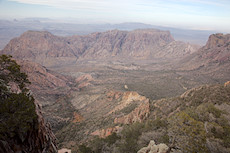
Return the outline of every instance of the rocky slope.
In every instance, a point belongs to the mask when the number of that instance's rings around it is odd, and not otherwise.
[[[168,135],[173,139],[175,139],[175,146],[181,149],[183,153],[186,150],[190,151],[194,150],[214,153],[217,152],[229,152],[230,146],[225,144],[229,143],[229,135],[230,121],[228,116],[230,103],[229,87],[222,85],[212,85],[210,86],[207,85],[189,90],[183,94],[179,97],[175,98],[159,100],[153,102],[154,111],[153,112],[152,117],[160,117],[167,118],[169,126]],[[194,128],[192,133],[189,130],[190,128]],[[180,135],[182,131],[185,134]],[[184,143],[186,141],[189,143]]]
[[[154,140],[151,140],[148,146],[141,149],[136,153],[150,153],[148,152],[155,153],[167,153],[169,151],[169,147],[168,146],[164,144],[160,144],[156,145]]]
[[[87,84],[87,80],[82,80],[79,78],[76,80],[72,77],[60,74],[53,71],[47,69],[43,66],[39,64],[30,61],[24,60],[17,60],[21,67],[21,71],[28,75],[28,79],[31,83],[29,87],[38,104],[42,107],[45,119],[50,123],[54,132],[68,122],[72,121],[73,122],[78,122],[83,120],[82,116],[75,112],[71,103],[67,100],[71,92],[75,91],[75,92],[80,90],[83,84]]]
[[[64,76],[49,70],[42,66],[28,61],[19,61],[24,72],[28,73],[29,79],[32,83],[30,87],[44,110],[46,117],[54,128],[60,147],[70,148],[76,151],[81,143],[88,142],[87,146],[92,148],[96,152],[135,152],[148,144],[150,140],[156,140],[157,144],[164,143],[171,147],[173,138],[177,138],[176,147],[186,152],[210,151],[215,152],[219,151],[229,152],[228,140],[229,124],[223,124],[228,123],[229,95],[228,82],[225,86],[204,86],[187,91],[179,97],[155,100],[159,97],[168,97],[180,93],[199,84],[204,80],[208,82],[212,79],[221,82],[229,80],[229,61],[222,57],[228,56],[228,35],[211,35],[208,44],[196,53],[194,46],[173,40],[169,33],[156,30],[137,30],[129,32],[113,30],[102,33],[95,33],[84,36],[58,37],[46,32],[28,32],[10,43],[2,52],[16,53],[16,57],[32,60],[52,67],[54,71],[56,66],[58,71],[76,78]],[[170,67],[171,61],[177,58],[182,58],[191,54],[179,66],[183,71],[161,65],[165,62],[155,63],[155,58],[167,59]],[[120,60],[125,59],[151,59],[151,63],[138,64],[134,63],[130,64],[116,61],[104,63],[100,61],[83,61],[92,59],[105,60]],[[192,134],[191,129],[195,131],[196,135]],[[25,54],[19,54],[25,50]],[[79,65],[75,65],[76,59]],[[179,129],[181,125],[185,129]],[[30,39],[36,36],[35,40]],[[65,55],[65,48],[68,49]],[[58,67],[66,64],[70,65]]]
[[[50,124],[45,121],[43,115],[41,111],[41,109],[37,103],[36,106],[36,113],[38,117],[37,118],[37,124],[32,128],[28,131],[26,135],[20,134],[22,135],[17,135],[12,139],[4,140],[0,140],[0,152],[14,153],[17,152],[27,152],[42,153],[44,152],[55,153],[57,152],[56,139],[56,138],[51,129]]]
[[[217,83],[218,84],[222,84],[229,80],[230,70],[230,39],[230,35],[229,34],[223,35],[225,34],[214,34],[210,36],[208,41],[207,41],[206,45],[201,48],[196,52],[184,58],[178,62],[173,66],[176,70],[179,73],[185,77],[202,82],[204,83],[202,84],[213,84]]]
[[[21,60],[17,60],[17,62],[21,67],[22,72],[26,73],[27,74],[29,79],[32,84],[30,85],[30,89],[35,90],[47,90],[52,89],[53,91],[58,88],[62,88],[67,87],[71,84],[71,78],[54,72],[47,69],[41,65],[30,61]]]
[[[49,65],[49,63],[56,64],[56,60],[57,58],[59,62],[67,62],[74,61],[77,57],[64,38],[52,35],[51,33],[43,31],[43,32],[28,31],[28,32],[23,33],[19,38],[15,38],[10,41],[9,45],[6,46],[2,53],[5,54],[13,55],[14,58],[21,59],[28,59],[31,61],[35,61],[43,65]]]
[[[180,63],[183,63],[182,67],[185,69],[194,69],[211,66],[214,65],[218,65],[223,64],[221,65],[228,64],[229,64],[230,58],[230,34],[226,34],[226,35],[220,33],[216,34],[210,35],[206,45],[201,48],[196,52],[182,60]]]
[[[210,36],[208,41],[204,47],[200,50],[204,50],[204,55],[203,53],[202,58],[210,59],[213,62],[217,61],[222,63],[230,60],[230,34],[226,34],[226,35],[219,33],[218,34],[214,34]]]
[[[63,128],[57,131],[57,137],[60,141],[60,147],[64,146],[65,147],[74,149],[76,151],[77,146],[82,143],[91,139],[96,136],[98,136],[101,138],[105,138],[112,135],[114,133],[120,133],[122,130],[122,126],[119,125],[132,124],[138,122],[142,122],[148,117],[150,110],[149,105],[149,101],[146,97],[142,96],[135,92],[127,92],[110,90],[105,92],[99,93],[91,90],[99,90],[92,86],[85,90],[78,92],[73,92],[70,101],[78,115],[78,122],[76,122],[76,118],[76,113],[74,113],[75,116],[68,120]]]
[[[96,138],[85,144],[94,151],[107,152],[150,152],[160,152],[165,153],[170,151],[173,152],[205,152],[216,153],[220,152],[227,153],[230,151],[230,147],[229,143],[230,137],[229,135],[230,131],[230,120],[229,116],[230,108],[230,87],[227,85],[207,85],[189,90],[180,96],[179,97],[169,98],[151,101],[150,106],[150,112],[148,117],[142,122],[137,122],[127,126],[123,126],[122,131],[118,132],[110,128],[103,131],[96,131],[105,134],[101,135],[101,139]],[[110,133],[115,131],[115,134],[105,137],[107,133]],[[156,145],[154,141],[150,141],[154,139],[158,145]]]
[[[0,121],[0,152],[14,153],[15,152],[26,152],[39,153],[46,152],[53,153],[57,152],[56,145],[56,139],[51,129],[49,124],[44,120],[41,108],[34,98],[30,93],[26,86],[29,82],[26,74],[21,72],[20,67],[10,56],[2,55],[0,58],[0,95],[0,112],[1,116]]]
[[[174,41],[171,35],[168,31],[163,31],[151,29],[146,29],[144,30],[136,30],[128,32],[127,31],[111,30],[112,31],[94,33],[84,36],[61,37],[55,36],[48,32],[43,31],[43,32],[30,31],[26,32],[19,37],[11,40],[1,53],[6,54],[11,54],[15,58],[32,60],[45,66],[54,66],[68,64],[74,64],[78,60],[84,60],[95,59],[99,60],[101,59],[105,60],[112,59],[130,59],[141,59],[164,58],[179,58],[192,53],[198,48],[193,45],[188,44],[181,42]]]

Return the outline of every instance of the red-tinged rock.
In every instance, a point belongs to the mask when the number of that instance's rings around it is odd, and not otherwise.
[[[226,87],[230,85],[230,81],[229,81],[225,83],[224,86]]]
[[[105,138],[113,134],[114,133],[119,133],[122,129],[122,127],[116,126],[114,127],[112,127],[110,128],[97,130],[92,133],[91,134],[91,135],[98,136],[101,138]]]
[[[84,120],[83,116],[82,116],[78,113],[74,112],[73,115],[73,121],[71,122],[76,123],[83,121]]]
[[[150,108],[149,101],[147,98],[145,101],[141,102],[139,106],[132,111],[132,112],[124,116],[117,118],[114,119],[114,123],[117,124],[115,123],[127,124],[131,124],[137,122],[141,122],[146,119],[149,116],[150,112]]]

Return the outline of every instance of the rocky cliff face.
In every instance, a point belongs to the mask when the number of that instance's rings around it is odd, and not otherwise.
[[[40,145],[41,148],[44,148],[43,151],[55,153],[57,152],[56,139],[56,138],[51,129],[51,128],[50,124],[45,121],[42,114],[41,107],[40,109],[39,104],[36,104],[36,112],[38,116],[38,126],[39,124],[37,131],[34,131],[38,133],[34,133],[34,137],[28,138],[29,139],[33,140],[35,137],[35,142],[36,142],[33,147],[38,147]],[[31,144],[33,144],[34,143],[28,142]]]
[[[126,31],[113,30],[105,32],[98,33],[94,33],[84,36],[61,37],[55,36],[48,32],[40,32],[30,31],[26,32],[19,37],[11,40],[9,44],[3,49],[2,54],[10,54],[16,58],[33,60],[45,66],[54,66],[66,64],[74,64],[76,60],[101,59],[105,60],[112,59],[141,59],[164,58],[170,58],[181,57],[190,53],[197,49],[194,46],[180,42],[174,41],[171,35],[168,31],[163,31],[151,29],[147,29],[143,30],[136,30],[128,32]],[[168,48],[174,48],[169,50]]]
[[[141,102],[139,106],[136,107],[133,111],[126,115],[121,117],[115,118],[114,121],[115,124],[119,123],[124,124],[130,124],[138,122],[142,122],[144,120],[148,117],[150,113],[149,101],[147,98],[146,100]]]
[[[226,35],[218,33],[219,34],[215,34],[211,35],[210,36],[206,44],[206,45],[201,48],[196,52],[187,57],[181,61],[180,62],[180,67],[183,67],[183,69],[196,69],[209,66],[211,65],[224,64],[228,64],[230,60],[230,34],[226,34]]]
[[[22,152],[41,153],[46,152],[53,153],[57,152],[56,147],[55,137],[51,129],[49,124],[44,120],[40,107],[34,98],[26,87],[29,82],[25,73],[21,72],[20,66],[16,62],[15,60],[12,60],[10,56],[2,55],[0,58],[0,96],[0,132],[0,152],[14,153],[15,152],[19,153]]]
[[[27,132],[27,134],[22,137],[18,137],[16,136],[8,141],[0,140],[0,152],[5,152],[9,153],[22,152],[41,153],[47,152],[48,153],[57,153],[56,138],[53,133],[50,126],[44,119],[42,114],[41,109],[37,103],[36,106],[36,113],[38,117],[37,119],[38,121],[38,125],[36,125],[31,129]]]
[[[146,58],[153,55],[151,54],[157,51],[156,50],[165,45],[175,40],[172,37],[169,32],[154,30],[137,30],[129,32],[123,31],[114,30],[103,33],[98,33],[92,34],[89,36],[94,38],[94,43],[91,47],[87,49],[83,55],[83,58],[92,58],[90,59],[98,58],[115,57],[119,57],[123,56],[124,57],[145,58]]]
[[[117,111],[119,111],[123,109],[129,105],[131,104],[139,101],[140,102],[147,101],[149,100],[145,97],[140,95],[136,92],[130,91],[132,92],[123,92],[125,93],[114,91],[109,91],[107,94],[107,96],[109,99],[112,98],[116,100],[119,100],[117,99],[121,98],[121,100],[117,106],[109,112],[109,114],[113,113]]]
[[[225,35],[221,33],[216,33],[218,34],[214,34],[210,35],[208,40],[204,48],[204,49],[208,49],[217,47],[226,46],[226,47],[230,44],[228,44],[230,41],[230,34],[227,34]]]
[[[49,65],[49,63],[55,64],[54,63],[56,62],[51,60],[59,59],[59,62],[61,62],[63,58],[66,62],[72,61],[74,59],[70,57],[74,57],[75,60],[77,57],[64,38],[55,36],[48,32],[43,31],[41,32],[29,31],[24,33],[20,36],[20,37],[12,39],[8,45],[5,48],[2,53],[5,54],[13,55],[14,58],[25,59],[30,59],[31,61],[35,61],[41,64],[45,65]]]
[[[230,34],[222,35],[224,34],[214,34],[210,36],[208,41],[204,47],[200,49],[203,54],[202,53],[202,58],[208,59],[213,62],[217,61],[222,63],[230,60]]]

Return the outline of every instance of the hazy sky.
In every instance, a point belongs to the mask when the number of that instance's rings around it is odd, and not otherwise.
[[[90,23],[111,23],[134,22],[139,22],[157,25],[189,28],[196,29],[216,30],[230,32],[230,0],[0,0],[0,18],[11,18],[9,19],[18,18],[36,17],[49,18],[74,19],[79,22]]]

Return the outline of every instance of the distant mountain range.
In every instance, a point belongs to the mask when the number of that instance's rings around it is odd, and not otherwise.
[[[78,35],[66,37],[56,36],[50,33],[45,31],[41,32],[35,31],[30,31],[26,32],[19,37],[11,40],[6,46],[1,53],[6,54],[11,54],[15,58],[31,60],[41,64],[45,66],[55,66],[69,64],[73,64],[78,60],[125,60],[144,60],[157,58],[158,59],[174,59],[181,58],[196,51],[198,48],[198,46],[185,43],[179,41],[175,41],[170,32],[152,29],[142,29],[144,30],[124,31],[114,30],[103,32],[98,32],[87,35],[81,36]]]
[[[20,36],[23,33],[29,30],[46,31],[50,32],[55,35],[63,36],[82,35],[86,35],[95,32],[104,32],[110,30],[116,29],[120,30],[131,31],[137,29],[158,29],[163,30],[170,31],[174,38],[181,41],[188,42],[193,44],[204,45],[207,40],[209,35],[217,32],[213,31],[194,30],[175,28],[170,27],[156,26],[148,24],[138,23],[132,23],[110,24],[86,24],[70,23],[66,23],[59,21],[49,20],[51,19],[29,18],[31,19],[17,20],[10,21],[8,20],[0,20],[0,49],[3,49],[5,46],[12,38]]]

